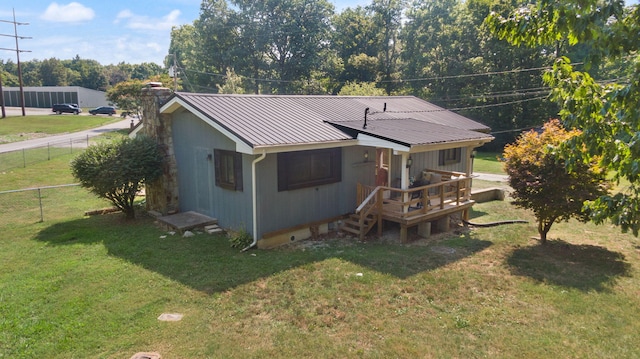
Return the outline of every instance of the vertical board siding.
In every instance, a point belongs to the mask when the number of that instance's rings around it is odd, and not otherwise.
[[[268,232],[325,219],[353,212],[356,207],[356,186],[358,182],[368,185],[373,185],[375,177],[375,161],[371,159],[365,163],[363,159],[363,154],[366,147],[353,146],[342,148],[342,178],[341,182],[287,191],[278,192],[277,179],[277,154],[271,154],[258,164],[258,212],[260,235]],[[375,148],[368,148],[370,154],[375,152]]]
[[[235,151],[235,144],[220,133],[188,112],[182,112],[174,116],[173,125],[173,137],[176,160],[178,168],[178,176],[180,208],[181,212],[193,210],[218,219],[220,225],[226,228],[237,230],[242,228],[252,234],[251,185],[251,166],[252,156],[242,155],[243,185],[243,192],[224,189],[216,186],[213,180],[215,177],[213,159],[208,160],[206,154],[213,154],[215,148]],[[210,183],[205,185],[201,182],[208,179]],[[208,195],[208,199],[199,197]]]

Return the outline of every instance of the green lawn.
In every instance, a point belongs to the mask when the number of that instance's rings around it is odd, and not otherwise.
[[[502,154],[501,153],[491,152],[477,152],[473,164],[473,168],[474,172],[486,173],[497,174],[503,174],[502,163],[498,161],[498,157]]]
[[[126,222],[117,214],[85,218],[81,209],[71,208],[55,219],[43,223],[9,224],[0,228],[0,358],[128,358],[137,352],[157,351],[165,358],[260,358],[322,357],[327,358],[449,357],[542,358],[640,358],[638,342],[640,302],[640,241],[613,228],[572,222],[555,225],[548,236],[554,239],[544,248],[529,238],[538,233],[532,223],[466,230],[461,227],[448,234],[441,234],[404,245],[397,243],[397,231],[389,229],[383,238],[360,243],[348,238],[325,239],[267,251],[255,250],[243,253],[231,248],[226,237],[198,234],[190,239],[164,233],[148,217]],[[477,203],[471,216],[474,222],[533,218],[529,214],[504,202]],[[156,319],[162,313],[183,313],[182,322],[162,322]],[[83,198],[81,193],[71,193],[58,200],[58,205]],[[4,174],[4,180],[21,183],[9,176],[26,176],[22,171]]]
[[[121,120],[119,117],[100,116],[52,115],[18,116],[8,117],[0,120],[0,144],[21,141],[48,135],[66,133],[84,130],[96,127]]]

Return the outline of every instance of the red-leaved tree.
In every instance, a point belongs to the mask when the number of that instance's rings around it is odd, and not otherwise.
[[[586,222],[590,219],[588,214],[582,206],[585,201],[595,199],[608,192],[608,185],[605,172],[594,163],[577,163],[572,167],[573,171],[567,171],[565,160],[561,155],[560,146],[569,139],[579,134],[577,130],[569,131],[565,130],[558,120],[551,120],[544,125],[542,132],[530,131],[521,135],[514,144],[507,145],[504,150],[503,157],[503,165],[509,177],[509,183],[513,190],[513,204],[519,207],[532,210],[537,220],[539,234],[542,245],[546,242],[548,232],[554,222],[574,218],[582,222]]]

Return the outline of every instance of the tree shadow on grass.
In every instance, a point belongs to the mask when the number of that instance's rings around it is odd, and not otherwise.
[[[470,234],[452,235],[446,239],[421,245],[405,245],[380,241],[361,243],[351,239],[336,239],[321,241],[325,244],[317,248],[283,248],[272,250],[253,250],[241,253],[239,249],[231,248],[227,236],[202,234],[187,238],[177,235],[170,235],[154,226],[151,219],[124,220],[120,214],[109,214],[54,224],[44,229],[37,235],[36,239],[56,246],[86,244],[103,244],[110,255],[157,273],[195,289],[208,293],[222,292],[234,287],[287,270],[330,259],[340,259],[400,278],[405,278],[425,271],[429,271],[459,260],[480,251],[489,246],[490,242],[477,240]]]
[[[610,251],[603,247],[591,245],[578,245],[559,240],[550,240],[544,245],[538,245],[526,247],[521,247],[513,251],[507,262],[513,274],[530,277],[538,281],[586,291],[609,291],[618,277],[629,276],[631,267],[625,260],[625,256],[620,253]]]

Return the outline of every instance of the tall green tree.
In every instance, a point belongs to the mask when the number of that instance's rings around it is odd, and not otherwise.
[[[237,13],[249,32],[240,35],[240,40],[248,40],[246,34],[256,38],[257,55],[262,52],[261,58],[268,63],[273,74],[278,81],[273,84],[278,93],[291,93],[296,91],[296,81],[309,78],[313,69],[320,66],[321,60],[320,55],[325,47],[329,32],[329,20],[333,13],[333,5],[326,0],[299,0],[269,1],[235,0],[234,4],[245,11]]]
[[[484,19],[492,10],[507,14],[515,8],[518,2],[510,0],[470,0],[463,2],[452,0],[436,0],[428,2],[417,2],[408,9],[406,24],[402,30],[404,71],[403,76],[412,93],[447,108],[461,108],[460,113],[489,125],[494,130],[501,133],[492,145],[501,149],[505,142],[512,140],[517,132],[509,133],[509,130],[540,126],[541,120],[555,115],[552,107],[542,99],[546,95],[540,75],[543,67],[552,64],[548,49],[541,46],[534,48],[515,48],[493,37],[484,24]]]
[[[91,89],[104,91],[107,87],[107,79],[104,73],[102,65],[97,60],[81,59],[78,54],[71,60],[64,60],[63,63],[73,72],[71,81],[68,83],[73,86],[79,86]]]
[[[41,61],[37,60],[30,60],[32,61],[21,62],[22,78],[24,86],[42,86],[42,79],[40,75],[40,69]],[[16,71],[16,77],[18,74]]]
[[[401,46],[399,38],[400,30],[402,26],[402,17],[405,6],[405,0],[373,0],[369,7],[374,13],[373,20],[375,25],[374,30],[378,34],[377,39],[379,46],[378,58],[379,66],[379,81],[389,95],[398,87],[397,82],[400,76],[398,60],[399,61]]]
[[[640,109],[640,54],[640,8],[636,5],[625,8],[623,2],[618,0],[585,0],[580,2],[543,0],[521,8],[506,16],[494,13],[486,20],[496,35],[515,45],[535,46],[540,45],[584,45],[590,49],[586,60],[586,69],[612,59],[624,59],[630,69],[628,77],[611,82],[599,83],[586,71],[580,71],[569,57],[561,56],[556,59],[553,70],[545,75],[545,82],[552,87],[551,97],[561,106],[559,114],[566,127],[580,129],[581,135],[574,137],[567,147],[568,164],[570,168],[598,157],[601,166],[611,171],[616,180],[625,179],[631,184],[627,188],[613,195],[605,195],[587,203],[592,212],[592,219],[599,223],[607,219],[620,226],[623,231],[630,230],[637,236],[640,231]]]
[[[55,58],[51,58],[49,59],[43,60],[40,66],[40,75],[42,82],[42,86],[65,86],[68,84],[67,79],[67,73],[68,71],[61,62],[61,61]]]
[[[373,82],[377,79],[379,44],[377,40],[378,35],[375,27],[372,10],[359,6],[355,8],[347,8],[340,13],[334,16],[332,25],[335,29],[331,35],[331,48],[341,60],[343,64],[343,71],[339,76],[339,80],[344,83],[349,82]]]

